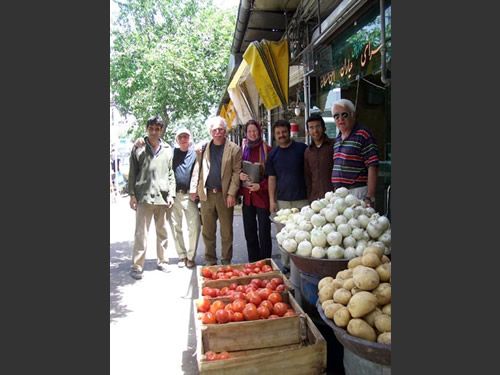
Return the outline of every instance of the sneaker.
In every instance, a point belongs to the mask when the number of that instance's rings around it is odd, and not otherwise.
[[[189,268],[193,268],[195,266],[195,262],[192,260],[187,259],[186,263],[186,267]]]
[[[179,260],[177,264],[178,267],[181,268],[185,267],[186,263],[186,258],[183,258]]]
[[[163,272],[169,272],[168,267],[168,263],[166,262],[162,262],[157,265],[157,269]]]
[[[138,280],[142,279],[143,277],[143,272],[139,270],[135,269],[132,269],[130,273],[130,276],[135,279]]]

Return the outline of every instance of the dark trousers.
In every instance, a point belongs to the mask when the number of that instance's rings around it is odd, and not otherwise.
[[[272,253],[271,226],[270,213],[267,209],[254,207],[255,206],[248,206],[243,204],[242,212],[243,216],[244,231],[247,244],[248,256],[249,262],[254,262],[261,259],[270,258]]]

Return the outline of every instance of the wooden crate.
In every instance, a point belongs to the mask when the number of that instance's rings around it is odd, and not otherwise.
[[[224,287],[228,287],[230,284],[235,283],[238,285],[249,285],[252,279],[269,280],[273,278],[278,277],[282,278],[284,284],[288,290],[293,291],[294,289],[293,285],[286,276],[281,273],[282,272],[274,271],[273,272],[256,275],[250,276],[241,277],[233,279],[225,280],[209,280],[204,282],[203,286],[199,287],[199,297],[203,299],[202,292],[202,288],[205,287],[217,288],[220,289]]]
[[[272,267],[273,271],[256,275],[248,276],[242,276],[235,278],[226,280],[232,282],[238,282],[238,280],[249,280],[249,281],[257,276],[282,277],[283,275],[280,270],[272,258],[268,258],[264,260],[266,264]],[[208,286],[215,287],[206,283],[212,283],[218,281],[227,281],[225,280],[214,280],[208,279],[202,276],[201,272],[202,268],[207,268],[211,270],[215,270],[221,267],[221,265],[217,265],[213,266],[197,266],[197,273],[198,288],[201,290],[204,286]],[[244,264],[230,264],[231,267],[240,270],[244,269]]]
[[[223,324],[203,324],[196,318],[196,325],[197,331],[203,338],[203,342],[205,350],[219,352],[233,350],[245,350],[279,346],[299,343],[304,334],[301,330],[305,329],[300,324],[300,317],[305,315],[300,306],[289,292],[282,292],[283,301],[290,305],[297,315],[292,317],[284,317],[277,319],[262,319],[251,321],[232,322]],[[227,303],[231,302],[228,298],[221,297],[217,298]]]
[[[205,375],[227,375],[268,374],[285,373],[289,375],[318,374],[324,374],[326,370],[327,352],[325,339],[306,314],[299,316],[302,334],[298,343],[272,347],[238,351],[232,350],[228,351],[230,356],[228,360],[204,361],[204,354],[207,350],[204,345],[203,331],[198,335],[197,356],[199,373]],[[275,330],[275,335],[281,335],[286,332]],[[250,333],[251,336],[258,336],[262,331]],[[274,322],[281,320],[275,318]],[[284,320],[289,318],[281,318]]]

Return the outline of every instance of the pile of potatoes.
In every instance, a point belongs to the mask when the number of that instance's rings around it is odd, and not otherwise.
[[[328,276],[320,280],[318,286],[318,297],[326,317],[333,320],[338,327],[344,328],[353,336],[370,341],[391,345],[391,262],[380,247],[370,246],[364,249],[363,255],[350,260],[347,269],[338,272],[335,278]]]

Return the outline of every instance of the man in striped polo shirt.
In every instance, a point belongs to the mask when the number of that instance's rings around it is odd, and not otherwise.
[[[367,204],[374,207],[375,201],[375,195],[379,161],[377,144],[370,130],[357,122],[355,116],[355,106],[349,99],[341,99],[332,104],[332,114],[339,132],[334,144],[334,164],[332,174],[332,183],[335,188],[344,187],[348,188],[350,192],[359,199],[364,199]]]

